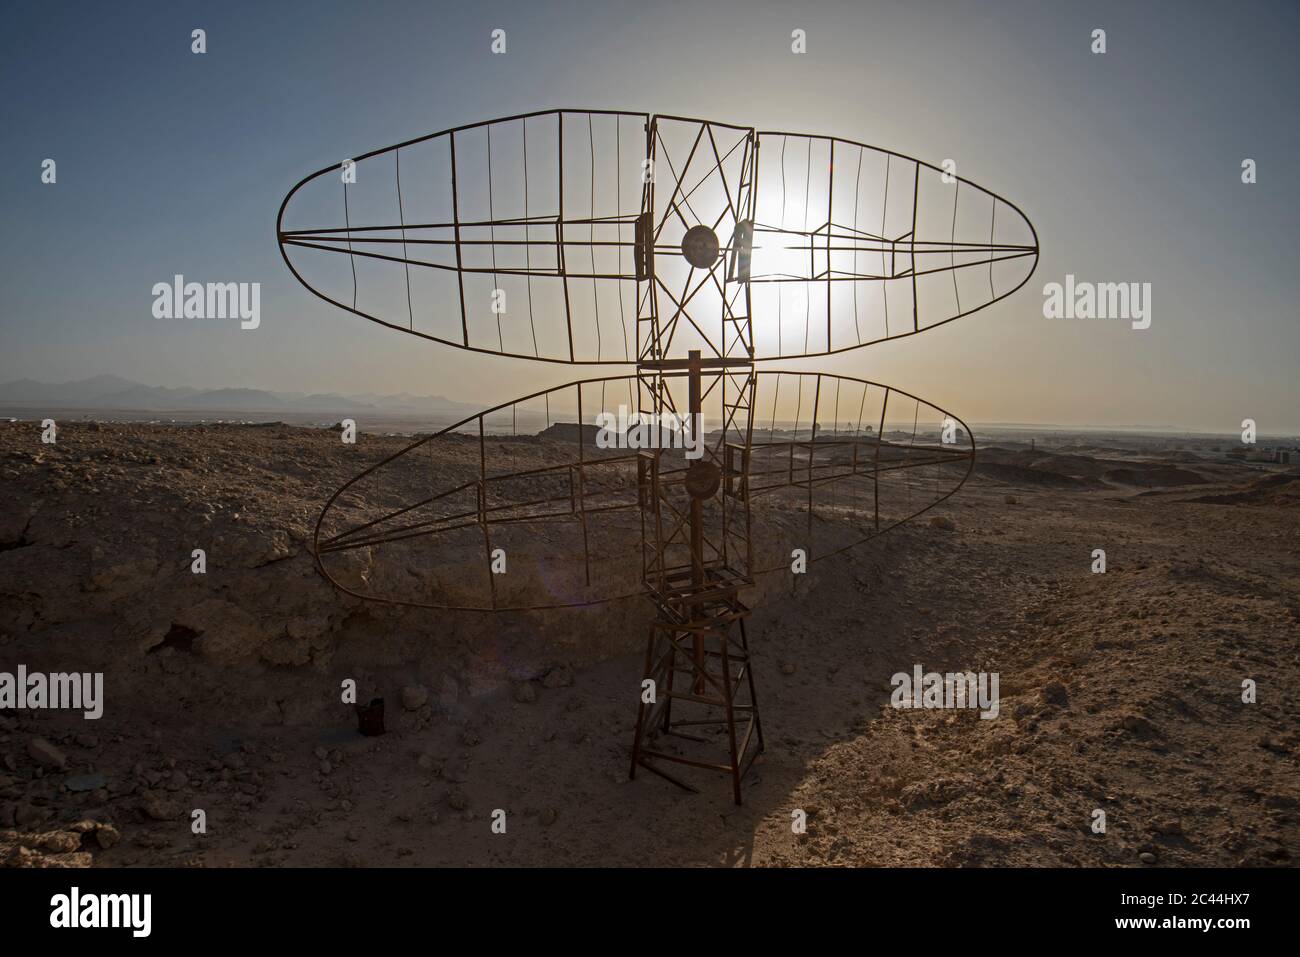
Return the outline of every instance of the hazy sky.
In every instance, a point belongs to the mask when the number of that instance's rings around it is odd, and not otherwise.
[[[1264,433],[1300,430],[1300,278],[1295,251],[1300,215],[1293,163],[1300,150],[1295,104],[1300,8],[1296,3],[794,2],[589,3],[227,2],[214,3],[9,3],[0,40],[0,87],[4,92],[0,196],[0,380],[28,377],[57,381],[110,372],[153,385],[238,386],[284,391],[436,393],[489,405],[598,372],[468,354],[383,329],[315,299],[285,269],[274,238],[275,214],[284,195],[303,175],[344,157],[459,124],[552,107],[628,109],[703,117],[764,128],[839,135],[939,163],[952,156],[960,175],[1009,198],[1033,220],[1043,251],[1035,277],[1011,298],[937,330],[828,360],[783,365],[866,377],[906,389],[973,422],[1172,426],[1230,432],[1250,416]],[[151,287],[177,273],[194,280],[261,282],[262,328],[243,332],[237,323],[154,319]],[[1093,282],[1151,282],[1153,318],[1145,332],[1118,321],[1043,319],[1043,286],[1068,274]],[[1258,161],[1258,184],[1241,184],[1242,159]],[[207,30],[208,53],[191,54],[191,29]],[[507,30],[508,53],[490,53],[490,31]],[[1108,53],[1090,52],[1092,29],[1106,29]],[[41,184],[41,161],[57,160],[57,184]],[[807,31],[807,54],[789,51],[794,28]]]

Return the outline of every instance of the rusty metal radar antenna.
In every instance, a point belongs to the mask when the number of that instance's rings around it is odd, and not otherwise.
[[[312,293],[365,319],[456,348],[551,363],[628,367],[629,373],[570,382],[449,423],[353,478],[328,499],[317,525],[314,548],[320,570],[337,588],[366,599],[428,608],[538,611],[648,594],[653,607],[631,763],[694,790],[666,767],[679,764],[723,771],[739,804],[742,778],[763,745],[741,593],[759,580],[844,552],[925,511],[958,490],[973,466],[974,439],[957,417],[899,389],[839,374],[771,369],[772,360],[826,356],[918,333],[998,302],[1026,283],[1037,263],[1038,237],[1011,202],[917,159],[847,140],[648,113],[554,109],[464,126],[397,144],[318,171],[295,185],[281,205],[276,231],[287,266]],[[494,563],[508,554],[510,574],[494,574]]]

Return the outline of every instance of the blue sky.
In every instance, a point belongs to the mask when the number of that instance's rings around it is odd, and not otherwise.
[[[1295,266],[1300,207],[1292,164],[1300,149],[1295,107],[1300,6],[1292,3],[590,3],[539,3],[321,2],[309,3],[9,3],[0,47],[5,145],[0,154],[0,379],[65,380],[109,372],[152,384],[326,392],[409,391],[491,404],[590,373],[465,354],[373,326],[316,300],[285,270],[274,238],[275,213],[284,194],[302,175],[343,157],[463,123],[551,107],[630,109],[845,136],[935,162],[956,157],[960,174],[1013,200],[1035,223],[1043,250],[1036,276],[1011,299],[930,333],[816,363],[790,364],[876,379],[914,392],[975,422],[1033,422],[1101,426],[1162,425],[1230,432],[1251,416],[1264,433],[1300,431],[1300,276]],[[261,282],[263,327],[154,319],[150,289],[177,272],[195,280]],[[1068,273],[1087,281],[1152,283],[1153,327],[1136,332],[1122,322],[1044,320],[1042,286]],[[1242,185],[1239,171],[1243,157],[1258,161],[1259,183]],[[507,30],[508,54],[490,53],[490,31]],[[58,184],[40,183],[41,160],[57,160]],[[807,30],[808,53],[790,53],[790,31]],[[1108,53],[1090,53],[1091,30],[1107,30]],[[190,53],[190,31],[207,31],[207,54]]]

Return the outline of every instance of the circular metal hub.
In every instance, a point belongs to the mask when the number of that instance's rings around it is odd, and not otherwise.
[[[701,224],[690,228],[685,234],[682,241],[682,252],[685,259],[694,267],[702,269],[711,269],[718,259],[720,247],[717,235],[710,227]]]
[[[703,500],[711,497],[719,490],[721,479],[721,470],[714,464],[701,460],[695,460],[688,469],[685,478],[685,488],[692,498]]]

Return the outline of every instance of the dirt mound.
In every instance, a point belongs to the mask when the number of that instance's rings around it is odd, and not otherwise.
[[[994,462],[984,462],[977,456],[975,470],[977,474],[1012,484],[1068,489],[1084,489],[1100,487],[1100,483],[1080,479],[1055,472],[1018,465]]]
[[[1002,481],[1046,487],[1083,489],[1104,487],[1098,478],[1110,466],[1084,456],[1025,450],[1013,450],[997,447],[990,447],[977,451],[975,467],[977,473]]]
[[[1189,500],[1196,503],[1230,505],[1243,505],[1285,507],[1300,507],[1300,473],[1289,472],[1266,476],[1251,483],[1241,491],[1200,496]]]
[[[1148,488],[1164,488],[1203,484],[1207,482],[1206,478],[1196,472],[1167,465],[1165,466],[1143,467],[1138,466],[1115,469],[1106,472],[1103,477],[1108,481],[1120,484]]]
[[[576,423],[554,423],[544,430],[538,433],[539,437],[556,441],[564,441],[578,444],[580,426]],[[584,445],[594,445],[599,429],[594,425],[582,425],[581,430],[584,440]]]

